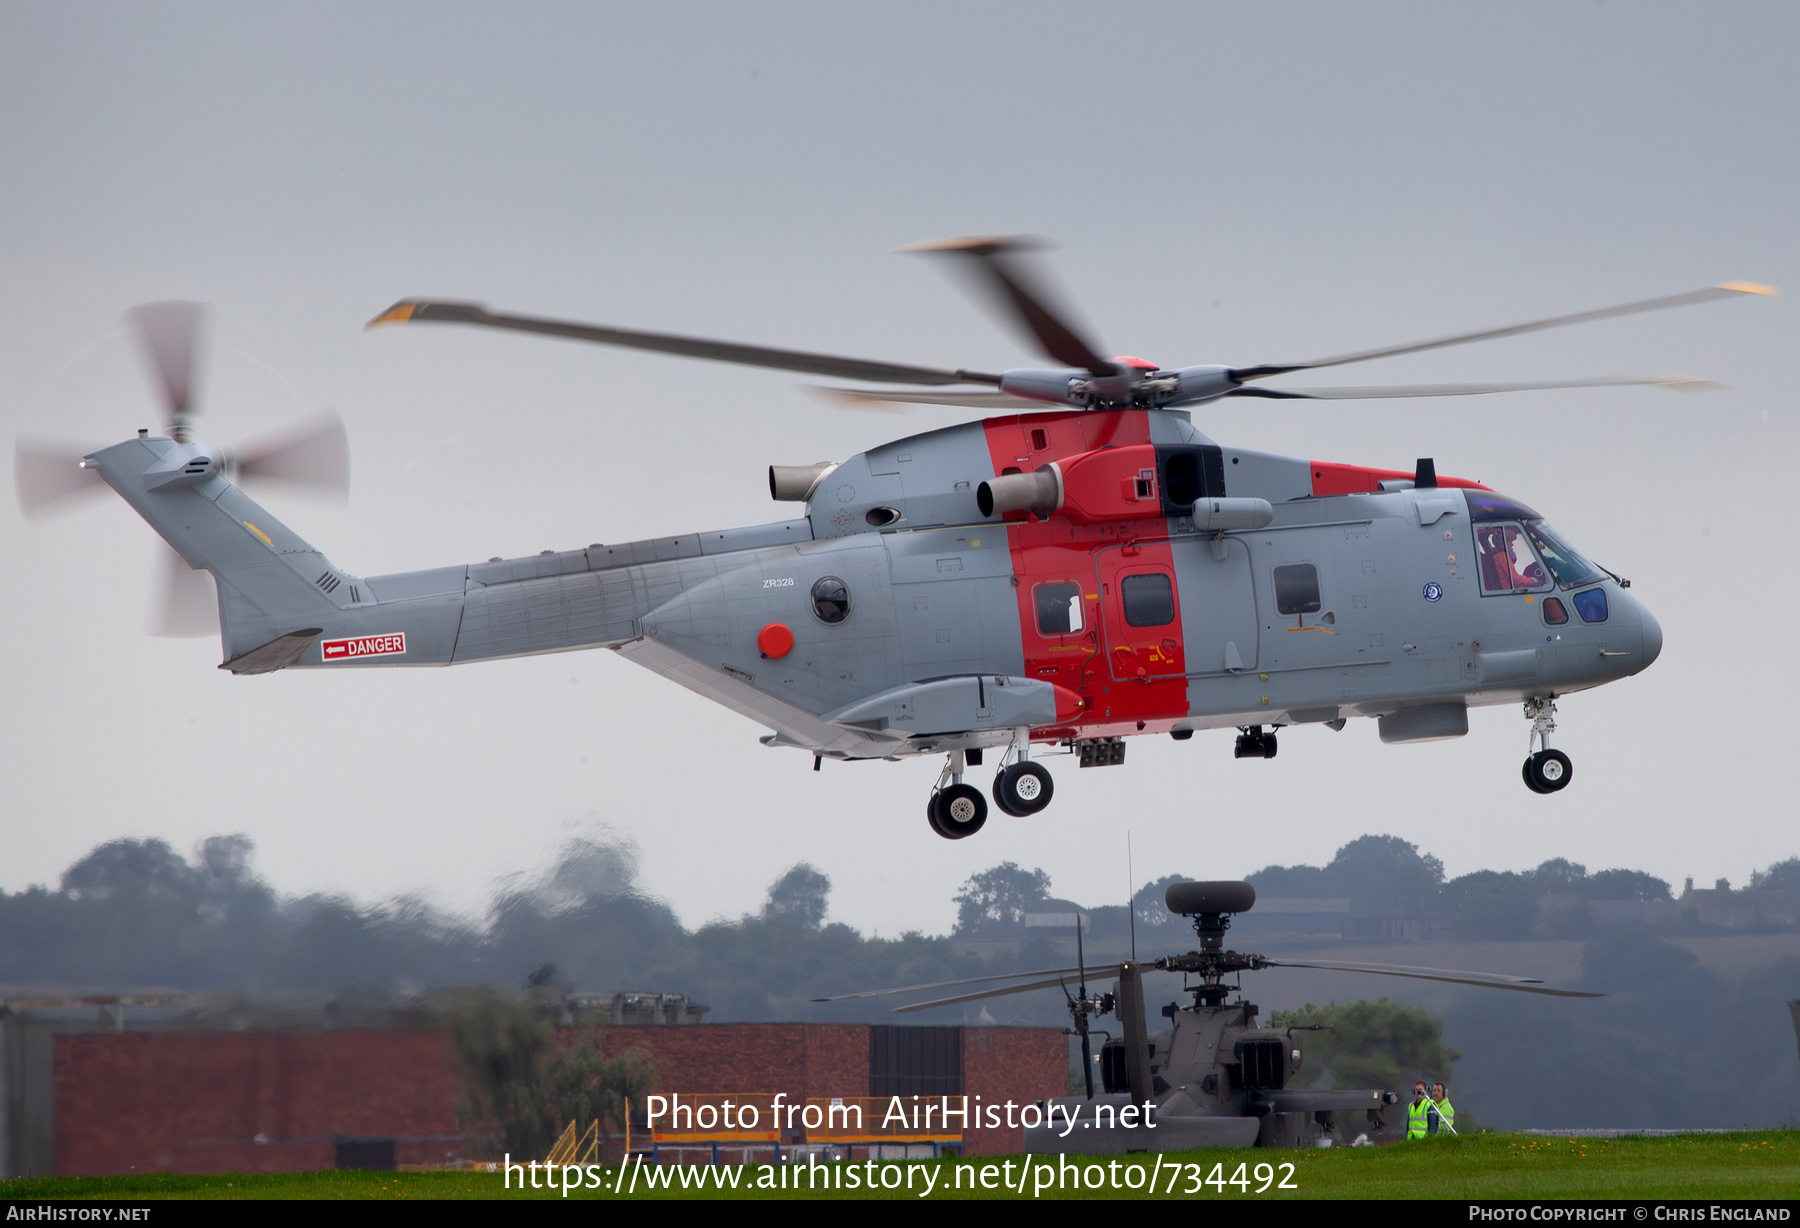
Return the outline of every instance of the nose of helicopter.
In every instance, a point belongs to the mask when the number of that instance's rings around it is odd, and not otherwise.
[[[1646,668],[1658,658],[1663,646],[1663,632],[1659,622],[1642,603],[1635,601],[1640,618],[1642,641],[1642,664],[1639,668]]]

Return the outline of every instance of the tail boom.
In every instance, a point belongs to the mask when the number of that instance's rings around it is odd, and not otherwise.
[[[641,636],[643,616],[686,590],[740,564],[720,556],[811,541],[811,524],[803,520],[711,533],[365,578],[349,575],[221,475],[218,454],[204,445],[144,434],[89,455],[85,461],[192,567],[209,571],[217,583],[224,668],[234,673],[265,673],[287,668],[437,665],[621,645]]]

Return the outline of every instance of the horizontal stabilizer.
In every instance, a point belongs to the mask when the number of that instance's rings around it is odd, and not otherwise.
[[[310,628],[287,633],[222,663],[218,668],[242,675],[263,674],[277,671],[293,664],[322,633],[323,628]]]

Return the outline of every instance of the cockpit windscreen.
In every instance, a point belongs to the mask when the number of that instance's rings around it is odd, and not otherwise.
[[[1603,573],[1566,543],[1541,520],[1525,522],[1525,529],[1558,583],[1566,589],[1600,581]]]

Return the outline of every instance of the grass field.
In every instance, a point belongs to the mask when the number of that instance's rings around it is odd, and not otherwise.
[[[1199,1151],[1162,1156],[1155,1198],[1528,1199],[1532,1198],[1792,1200],[1800,1197],[1800,1131],[1771,1131],[1655,1138],[1567,1139],[1497,1133],[1376,1148],[1291,1152]],[[0,1199],[100,1198],[130,1200],[170,1198],[393,1199],[562,1198],[559,1191],[504,1189],[500,1175],[468,1172],[322,1172],[292,1174],[196,1176],[165,1174],[93,1178],[51,1178],[0,1182]],[[701,1172],[706,1189],[682,1188],[678,1177],[668,1189],[650,1189],[642,1172],[634,1191],[621,1195],[609,1188],[620,1172],[616,1166],[600,1173],[606,1187],[569,1191],[570,1198],[827,1198],[1016,1198],[1020,1159],[1010,1158],[1014,1191],[971,1189],[987,1164],[1003,1177],[1008,1158],[937,1161],[892,1168],[917,1170],[907,1190],[758,1188],[767,1166]],[[1038,1166],[1058,1166],[1057,1157],[1036,1157],[1022,1197],[1153,1197],[1148,1190],[1112,1186],[1131,1177],[1124,1160],[1104,1171],[1109,1188],[1076,1190],[1049,1186],[1036,1193]],[[1258,1194],[1257,1164],[1294,1164],[1291,1176],[1279,1170],[1267,1191]],[[1132,1155],[1130,1162],[1152,1170],[1157,1158]],[[738,1188],[717,1189],[717,1180],[738,1174]],[[923,1194],[927,1170],[936,1170],[931,1194]],[[1231,1184],[1241,1164],[1247,1186]],[[956,1189],[957,1168],[972,1170]],[[1284,1179],[1297,1189],[1274,1188]]]

